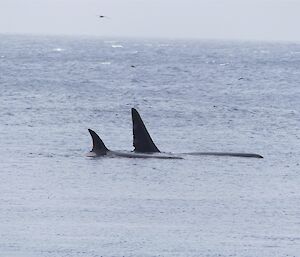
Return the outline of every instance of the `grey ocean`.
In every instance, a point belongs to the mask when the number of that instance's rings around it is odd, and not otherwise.
[[[106,40],[99,38],[7,36],[1,35],[0,40],[0,246],[0,257],[82,257],[178,256],[183,257],[198,256],[215,257],[226,256],[249,257],[300,256],[300,44],[284,43],[259,43],[204,41]],[[111,150],[132,150],[131,106],[138,109],[156,145],[164,152],[220,151],[251,152],[262,154],[265,158],[261,159],[208,156],[186,156],[184,160],[105,158],[92,159],[85,156],[91,149],[91,139],[87,129],[94,129]]]

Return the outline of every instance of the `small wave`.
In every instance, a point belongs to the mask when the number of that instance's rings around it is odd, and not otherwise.
[[[112,63],[107,61],[105,62],[101,62],[102,65],[110,65]]]
[[[260,50],[259,52],[263,54],[269,54],[271,52],[268,50]]]
[[[61,48],[60,48],[55,48],[51,50],[54,52],[61,52],[65,50]]]
[[[116,43],[115,45],[111,45],[112,48],[123,48],[123,46],[119,44],[117,45]]]
[[[222,66],[226,66],[230,64],[228,63],[222,63],[218,65]]]
[[[1,55],[0,58],[5,58],[5,56],[3,55]]]
[[[204,63],[209,64],[215,64],[217,62],[214,60],[209,60],[211,61],[207,61]]]

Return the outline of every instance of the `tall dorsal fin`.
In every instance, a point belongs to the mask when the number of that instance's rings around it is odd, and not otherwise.
[[[154,143],[143,122],[139,114],[135,108],[132,108],[131,111],[132,115],[133,129],[133,141],[134,151],[137,152],[149,153],[154,152],[160,152],[159,150]]]
[[[106,155],[106,154],[108,150],[104,143],[103,142],[97,134],[93,130],[89,129],[88,130],[92,138],[93,142],[93,147],[92,152],[94,152],[98,155]]]

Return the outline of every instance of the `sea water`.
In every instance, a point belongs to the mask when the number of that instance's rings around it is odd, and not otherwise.
[[[249,257],[300,256],[300,43],[279,43],[212,41],[132,40],[79,37],[56,37],[0,35],[0,256],[60,257],[67,256],[77,257],[166,256],[171,257],[204,256],[208,257],[227,256]],[[91,128],[99,134],[110,150],[132,150],[132,127],[130,110],[133,106],[139,111],[155,143],[161,151],[177,153],[202,151],[251,152],[263,155],[264,159],[205,156],[186,156],[181,160],[106,158],[87,158],[86,153],[90,151],[92,143],[87,129]]]

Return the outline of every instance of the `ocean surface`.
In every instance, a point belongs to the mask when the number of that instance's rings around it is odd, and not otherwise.
[[[300,43],[145,40],[117,40],[83,37],[48,37],[0,35],[0,257],[148,257],[152,256],[181,257],[203,256],[208,257],[277,257],[300,256]],[[155,143],[161,151],[176,153],[206,151],[254,152],[263,155],[265,159],[208,156],[186,156],[181,160],[108,158],[86,158],[92,144],[87,128],[95,129],[110,150],[132,150],[131,107],[135,107],[140,113]]]

